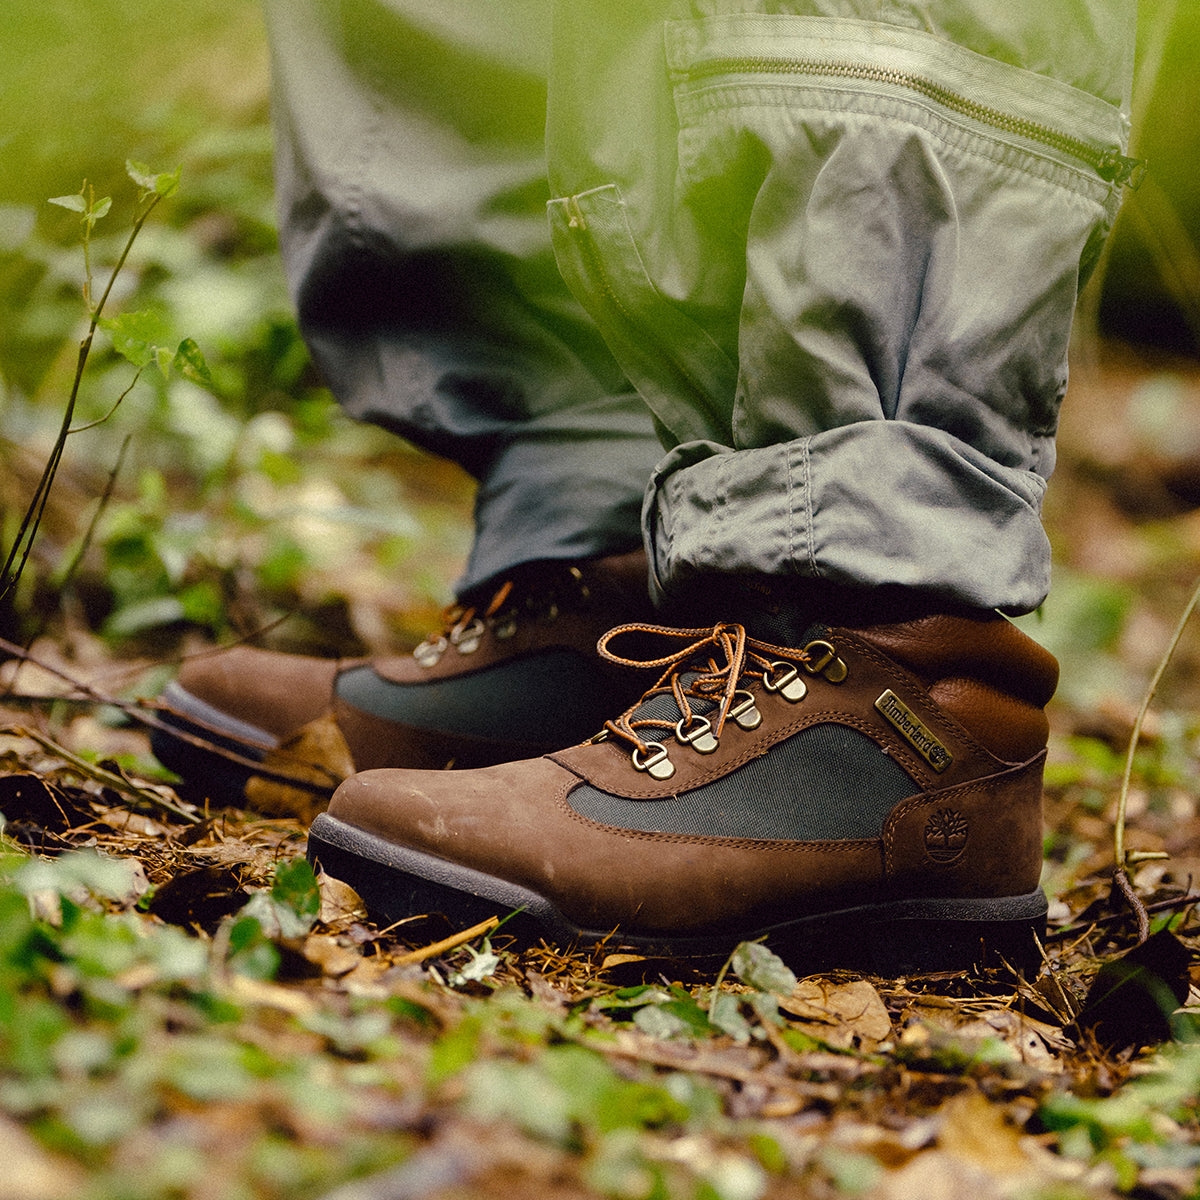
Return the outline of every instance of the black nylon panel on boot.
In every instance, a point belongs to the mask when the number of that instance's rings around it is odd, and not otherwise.
[[[411,684],[395,683],[378,675],[370,665],[345,670],[337,679],[336,692],[340,700],[371,715],[416,728],[503,741],[538,743],[561,740],[563,746],[596,734],[612,711],[614,700],[598,660],[588,660],[572,649],[558,648],[531,653],[451,678]]]
[[[898,802],[920,792],[919,786],[868,737],[849,727],[831,723],[807,728],[729,774],[693,790],[663,799],[640,800],[613,796],[587,784],[569,794],[568,804],[580,815],[601,824],[629,830],[703,836],[806,841],[880,837],[888,815]],[[691,748],[664,741],[672,757],[695,753]],[[737,736],[737,731],[727,729],[725,736]]]

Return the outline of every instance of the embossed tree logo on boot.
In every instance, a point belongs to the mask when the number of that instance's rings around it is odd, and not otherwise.
[[[969,825],[965,817],[958,811],[951,809],[940,809],[928,819],[924,836],[927,853],[932,860],[941,864],[949,864],[961,857],[965,850],[968,838]]]

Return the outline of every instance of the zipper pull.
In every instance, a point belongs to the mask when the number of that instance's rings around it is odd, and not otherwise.
[[[1117,186],[1126,186],[1135,191],[1144,180],[1148,167],[1147,160],[1129,157],[1122,154],[1117,150],[1105,150],[1096,162],[1096,169],[1101,178]]]

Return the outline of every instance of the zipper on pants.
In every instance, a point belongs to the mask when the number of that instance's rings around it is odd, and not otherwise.
[[[1075,158],[1091,167],[1100,178],[1113,185],[1136,189],[1144,179],[1147,163],[1142,159],[1127,157],[1117,146],[1099,146],[1048,125],[1010,114],[972,99],[925,77],[901,70],[854,62],[780,58],[762,55],[719,57],[692,64],[686,72],[689,79],[695,81],[718,75],[742,74],[789,75],[845,79],[895,86],[915,92],[951,111],[1003,132],[1016,135]]]

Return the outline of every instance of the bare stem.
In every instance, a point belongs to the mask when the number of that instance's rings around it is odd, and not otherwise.
[[[1150,682],[1134,724],[1129,743],[1125,766],[1118,799],[1117,813],[1114,830],[1115,863],[1117,871],[1123,872],[1128,864],[1125,842],[1125,831],[1128,797],[1135,755],[1144,722],[1161,679],[1181,639],[1185,627],[1200,598],[1200,583],[1198,583],[1177,623],[1174,632]]]
[[[101,317],[114,285],[142,228],[161,198],[157,194],[152,196],[135,220],[124,247],[110,275],[103,293],[92,311],[87,331],[80,345],[73,382],[62,422],[55,443],[31,501],[25,513],[16,537],[0,572],[0,599],[9,594],[15,586],[24,569],[43,515],[71,426],[84,371]],[[89,262],[87,286],[90,301],[91,279]],[[85,255],[88,240],[85,234]]]

